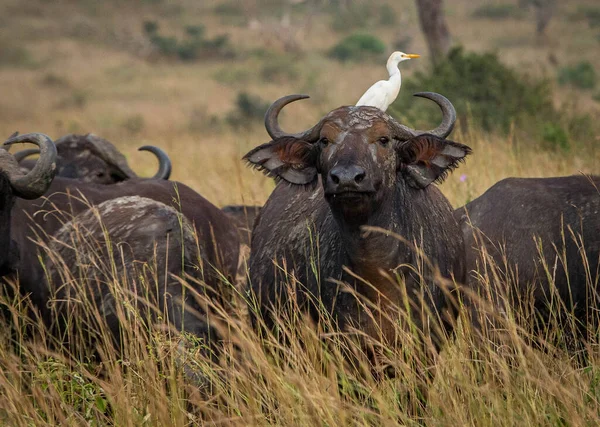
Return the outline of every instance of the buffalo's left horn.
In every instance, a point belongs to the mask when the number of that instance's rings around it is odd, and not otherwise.
[[[147,151],[153,153],[157,157],[159,164],[159,168],[157,172],[151,179],[155,179],[168,180],[171,174],[172,170],[172,164],[170,159],[166,152],[158,147],[149,145],[146,145],[139,148],[138,151]]]
[[[415,96],[433,100],[440,108],[442,112],[442,123],[434,129],[425,131],[413,129],[399,123],[396,123],[396,127],[399,129],[400,133],[408,139],[408,138],[423,134],[431,134],[439,137],[444,138],[450,134],[454,126],[457,117],[455,108],[447,98],[440,94],[432,92],[420,92],[413,95]]]
[[[3,145],[8,146],[17,143],[32,143],[38,145],[40,152],[40,156],[32,170],[26,174],[23,174],[18,167],[14,168],[7,168],[6,173],[16,196],[26,199],[34,199],[39,197],[45,193],[49,187],[56,173],[57,150],[53,142],[47,135],[39,133],[31,133],[18,136],[14,136],[8,139]]]

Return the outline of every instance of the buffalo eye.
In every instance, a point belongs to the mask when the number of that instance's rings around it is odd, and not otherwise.
[[[389,143],[390,139],[388,137],[384,136],[378,139],[379,144],[384,147],[386,147]]]
[[[98,177],[96,178],[103,178],[105,176],[104,172],[97,172],[96,176]]]
[[[320,139],[320,143],[324,146],[327,146],[328,145],[330,141],[325,137],[323,137]]]

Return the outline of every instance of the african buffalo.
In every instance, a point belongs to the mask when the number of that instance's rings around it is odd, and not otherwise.
[[[577,332],[585,333],[585,325],[598,324],[600,263],[600,176],[578,176],[546,178],[507,178],[495,184],[479,197],[455,211],[455,216],[461,223],[467,251],[467,267],[470,274],[469,280],[475,289],[479,286],[485,297],[489,291],[496,307],[503,310],[507,301],[522,317],[539,323],[533,327],[543,329],[551,317],[556,319],[566,306],[567,313],[572,311],[581,328]],[[479,284],[479,275],[490,278],[493,285],[499,285],[501,289]],[[534,307],[535,314],[523,311]],[[557,305],[557,295],[563,303]]]
[[[405,307],[404,290],[410,299],[412,319],[418,328],[439,347],[441,339],[432,326],[438,314],[448,329],[456,313],[447,289],[452,290],[454,281],[461,282],[465,279],[464,250],[461,231],[452,214],[450,203],[432,183],[439,182],[471,152],[470,147],[444,139],[452,130],[456,117],[454,107],[444,96],[428,92],[415,95],[435,101],[443,112],[442,124],[430,131],[419,131],[406,127],[377,108],[348,106],[337,108],[326,115],[313,127],[301,133],[289,134],[280,129],[277,118],[282,107],[307,96],[290,95],[273,102],[265,117],[266,129],[273,140],[250,151],[244,158],[252,165],[280,181],[260,212],[252,235],[249,275],[252,289],[256,295],[260,312],[267,326],[273,326],[275,309],[291,300],[309,311],[315,321],[319,321],[321,312],[326,311],[344,332],[353,327],[379,341],[394,345],[397,331],[394,308]],[[379,313],[370,315],[360,301],[376,306]],[[420,280],[414,269],[422,263],[424,280]],[[418,253],[421,250],[432,263],[431,269]],[[352,292],[345,292],[341,282],[347,283]],[[389,313],[394,320],[383,319]]]
[[[76,215],[108,200],[126,196],[138,196],[148,198],[172,207],[183,214],[196,230],[199,249],[202,256],[204,278],[209,287],[217,288],[221,285],[223,277],[234,282],[237,271],[240,244],[237,229],[227,215],[190,188],[178,182],[163,180],[131,179],[110,186],[85,182],[75,179],[56,177],[46,192],[46,198],[35,201],[18,200],[15,204],[12,213],[12,234],[19,247],[20,265],[18,272],[22,292],[29,294],[37,307],[44,313],[49,296],[47,287],[44,285],[45,271],[39,260],[39,244],[44,245],[62,226]]]
[[[250,245],[252,230],[256,219],[260,212],[261,206],[239,205],[228,205],[222,208],[222,211],[230,217],[237,226],[240,233],[240,240],[242,244]]]
[[[68,134],[55,141],[58,153],[57,166],[58,170],[57,175],[62,177],[78,179],[83,181],[104,184],[111,184],[129,179],[137,178],[136,174],[129,166],[125,158],[112,143],[93,134],[80,135],[74,134]],[[156,155],[159,162],[159,169],[152,179],[169,179],[172,168],[170,159],[164,151],[157,147],[151,146],[144,146],[139,148],[140,151],[148,151]],[[22,167],[30,169],[36,163],[25,158],[38,153],[38,149],[29,149],[15,153],[15,157]]]
[[[30,135],[14,136],[8,139],[4,144],[5,147],[18,142],[32,142],[40,147],[40,157],[29,173],[25,174],[21,171],[17,162],[11,154],[3,148],[0,148],[0,253],[0,277],[14,272],[18,265],[18,249],[11,237],[11,229],[12,209],[16,199],[20,198],[29,200],[37,198],[46,192],[56,172],[55,164],[57,155],[55,146],[51,140],[44,135],[39,134],[34,139]]]
[[[201,298],[207,298],[215,303],[225,304],[224,296],[215,289],[204,286],[204,271],[210,268],[203,265],[201,250],[195,239],[192,223],[174,208],[151,199],[137,196],[128,196],[105,201],[77,215],[58,230],[51,238],[48,244],[46,267],[53,306],[51,316],[53,335],[62,337],[62,343],[75,347],[78,339],[83,339],[83,347],[87,346],[90,332],[108,328],[117,342],[126,331],[121,330],[121,321],[129,317],[123,307],[134,306],[140,308],[144,320],[157,319],[152,313],[156,308],[163,319],[178,330],[191,333],[212,343],[220,336],[212,325],[216,318]],[[187,279],[188,286],[183,285],[179,278]],[[65,334],[67,326],[71,326],[70,334]],[[206,315],[211,315],[211,322],[207,322]],[[193,291],[200,293],[199,300]]]

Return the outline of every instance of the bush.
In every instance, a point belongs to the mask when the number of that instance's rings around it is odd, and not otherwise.
[[[158,23],[155,21],[145,21],[143,24],[143,28],[144,32],[148,35],[151,35],[156,33],[158,29]]]
[[[228,35],[220,35],[210,39],[204,38],[205,30],[204,25],[189,25],[184,28],[184,32],[186,37],[183,41],[171,36],[164,36],[159,33],[159,27],[157,23],[153,21],[146,21],[143,24],[144,33],[148,36],[150,41],[157,49],[162,54],[166,56],[175,56],[184,61],[190,61],[210,57],[229,57],[233,56],[233,51],[229,43],[229,39]]]
[[[415,102],[412,93],[424,91],[439,92],[453,102],[462,125],[470,118],[475,126],[487,131],[506,133],[514,129],[520,137],[541,141],[542,148],[568,150],[575,145],[591,147],[600,128],[588,113],[581,114],[574,103],[566,104],[557,110],[554,106],[552,88],[548,80],[534,80],[511,69],[500,62],[496,54],[490,53],[465,53],[462,48],[455,48],[450,53],[447,59],[426,73],[416,73],[413,77],[404,79],[398,100],[388,108],[388,113],[415,128],[429,128],[436,125],[440,111],[430,102]]]
[[[582,61],[573,66],[562,67],[559,72],[558,80],[561,85],[569,84],[582,89],[594,89],[596,82],[596,75],[595,70],[591,63],[587,61]]]
[[[237,128],[241,127],[246,128],[250,127],[254,124],[260,123],[264,118],[266,112],[270,105],[270,103],[265,101],[258,96],[251,95],[245,92],[240,92],[237,97],[235,109],[227,115],[226,119],[230,126]]]
[[[33,57],[32,53],[26,48],[17,44],[13,40],[0,40],[0,66],[10,66],[24,68],[35,68],[37,64]]]
[[[585,19],[587,21],[590,28],[596,28],[600,27],[600,7],[590,6],[580,6],[575,13],[572,14],[571,17],[572,20],[581,20]]]
[[[47,72],[40,81],[42,85],[50,87],[63,88],[68,88],[70,85],[68,80],[65,76],[59,75],[51,72]]]
[[[461,118],[472,117],[477,125],[488,131],[497,130],[508,132],[513,122],[518,126],[529,126],[531,117],[548,117],[554,113],[550,84],[546,81],[534,81],[517,73],[500,62],[496,54],[490,53],[481,54],[475,53],[465,53],[462,48],[455,48],[449,54],[447,59],[427,73],[416,73],[414,77],[405,79],[400,94],[400,100],[390,106],[390,113],[401,113],[409,119],[417,122],[426,116],[437,117],[435,111],[436,107],[428,106],[423,102],[415,103],[411,96],[414,92],[431,91],[443,94],[451,100]]]
[[[345,38],[333,47],[329,52],[329,56],[340,61],[362,61],[371,60],[375,57],[381,56],[386,50],[385,44],[378,38],[368,34],[356,33]]]
[[[485,4],[480,6],[473,11],[472,16],[475,18],[480,18],[496,20],[500,20],[512,18],[521,18],[523,15],[523,11],[513,4]]]
[[[559,124],[552,122],[548,122],[543,125],[542,129],[542,133],[543,147],[550,150],[555,151],[560,150],[565,151],[569,151],[569,138],[567,133],[565,129]]]

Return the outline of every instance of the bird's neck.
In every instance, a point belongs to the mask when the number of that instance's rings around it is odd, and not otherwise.
[[[392,61],[391,61],[387,63],[386,67],[390,77],[392,77],[396,75],[397,74],[399,78],[400,76],[400,71],[398,67],[398,62]]]

